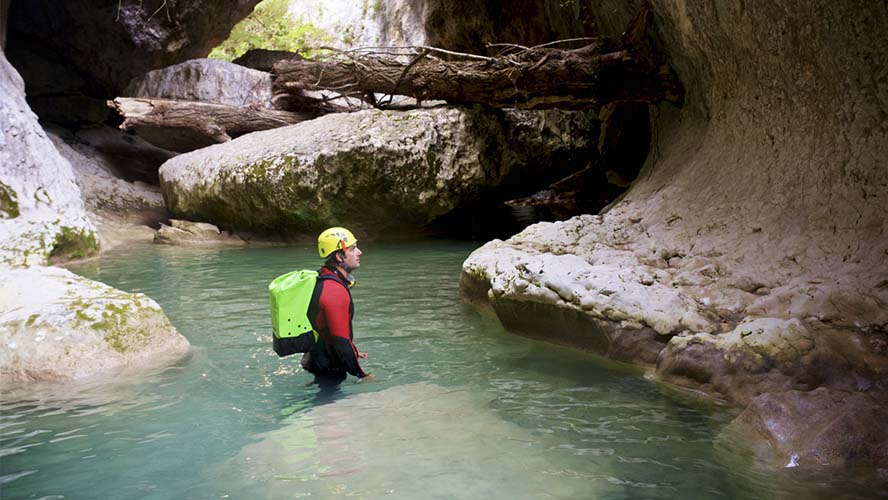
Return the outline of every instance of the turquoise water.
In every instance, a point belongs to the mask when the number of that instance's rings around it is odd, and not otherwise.
[[[36,385],[4,391],[0,408],[0,495],[4,499],[199,499],[380,498],[404,499],[593,498],[599,499],[672,498],[871,498],[885,491],[854,479],[758,465],[717,436],[737,412],[652,383],[639,370],[505,333],[494,318],[485,317],[460,300],[457,286],[461,263],[475,246],[466,242],[418,241],[366,244],[354,292],[356,344],[371,356],[361,364],[379,379],[358,385],[353,378],[336,388],[318,387],[298,366],[298,355],[280,360],[271,350],[266,283],[281,273],[318,264],[313,247],[200,249],[147,246],[116,253],[73,267],[74,271],[124,290],[148,294],[162,305],[172,322],[192,343],[192,354],[174,366],[138,377],[124,376],[109,382],[60,386]]]

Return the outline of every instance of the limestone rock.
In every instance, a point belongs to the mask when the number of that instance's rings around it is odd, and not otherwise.
[[[330,35],[329,45],[341,49],[349,49],[361,47],[393,47],[419,45],[425,45],[427,36],[424,28],[425,0],[380,0],[373,2],[363,2],[359,0],[292,0],[289,9],[292,17],[311,24]]]
[[[673,338],[659,356],[656,373],[661,378],[721,395],[741,404],[747,404],[755,397],[764,393],[797,390],[807,391],[820,387],[849,391],[879,390],[888,392],[888,337],[877,331],[848,331],[814,320],[767,318],[746,318],[731,331],[720,334],[701,333]]]
[[[178,217],[206,221],[237,230],[276,232],[310,230],[335,223],[377,229],[421,226],[509,178],[532,177],[537,166],[532,160],[578,152],[589,147],[588,131],[595,128],[594,117],[583,113],[559,112],[537,113],[505,113],[474,108],[435,108],[402,112],[370,110],[347,114],[332,114],[291,126],[246,135],[232,141],[182,155],[167,161],[160,169],[161,185],[169,209]],[[521,138],[532,122],[536,132],[531,140]]]
[[[869,393],[841,391],[819,388],[809,392],[793,391],[761,395],[755,398],[742,414],[725,431],[726,436],[766,447],[769,458],[776,460],[782,467],[865,466],[885,469],[888,465],[888,408],[887,401]]]
[[[671,336],[688,330],[695,331],[707,330],[715,326],[692,296],[672,286],[670,275],[661,269],[643,265],[633,254],[608,246],[616,238],[628,237],[604,233],[600,217],[580,216],[569,221],[537,224],[504,242],[495,240],[473,252],[463,265],[462,294],[472,301],[484,300],[477,295],[485,292],[484,282],[489,283],[487,297],[500,320],[511,330],[583,347],[621,360],[652,363]],[[599,255],[591,253],[598,248]]]
[[[87,210],[93,214],[108,213],[122,215],[141,213],[147,211],[162,211],[164,207],[162,196],[158,187],[141,181],[127,182],[126,177],[132,178],[132,172],[121,171],[122,162],[116,159],[113,154],[105,154],[80,140],[75,136],[59,129],[50,129],[49,136],[62,156],[70,162],[74,170],[76,181],[82,192]]]
[[[194,59],[167,67],[151,71],[133,80],[122,92],[125,97],[148,97],[202,102],[235,106],[258,106],[271,108],[271,78],[270,74],[225,61],[210,59]]]
[[[111,373],[124,368],[155,366],[181,358],[189,349],[189,342],[178,333],[155,302],[143,294],[130,294],[78,276],[66,270],[53,267],[33,267],[22,269],[0,268],[0,278],[4,283],[0,296],[0,378],[4,383],[43,380],[70,380]]]
[[[95,251],[96,243],[93,226],[87,218],[80,192],[75,182],[71,166],[58,152],[41,127],[25,101],[23,81],[0,51],[0,265],[21,266],[45,264],[50,256],[63,254],[82,255]]]
[[[207,223],[170,219],[170,225],[162,224],[155,234],[154,241],[158,243],[177,245],[201,245],[224,244],[242,244],[247,243],[239,238],[219,229],[217,226]]]
[[[118,95],[131,79],[148,71],[206,55],[228,37],[232,27],[250,13],[259,0],[232,0],[224,2],[191,2],[175,5],[171,2],[158,5],[126,0],[76,1],[60,2],[36,0],[12,4],[8,15],[9,50],[30,47],[49,65],[64,68],[66,76],[56,79],[58,83],[73,85],[68,91],[91,92],[96,97],[107,98]],[[30,68],[32,57],[16,55],[15,60],[29,81],[40,76],[40,68]],[[86,85],[76,85],[77,77],[87,81]],[[105,93],[96,91],[99,86]]]

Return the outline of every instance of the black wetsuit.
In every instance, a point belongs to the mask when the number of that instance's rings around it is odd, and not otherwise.
[[[309,307],[308,316],[313,328],[319,333],[318,341],[312,349],[303,356],[301,363],[304,369],[316,375],[345,378],[347,373],[362,378],[367,375],[362,369],[358,361],[358,351],[353,342],[352,320],[354,315],[354,307],[349,288],[344,277],[337,271],[322,267]]]

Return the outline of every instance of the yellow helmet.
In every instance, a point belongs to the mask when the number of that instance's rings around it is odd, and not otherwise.
[[[340,227],[332,227],[322,232],[318,238],[318,251],[321,258],[325,258],[337,250],[346,250],[348,247],[357,243],[357,241],[353,234],[347,229]]]

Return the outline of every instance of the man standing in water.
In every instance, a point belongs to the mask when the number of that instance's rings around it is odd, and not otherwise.
[[[322,232],[318,238],[318,249],[320,257],[327,259],[319,272],[318,278],[308,311],[308,316],[314,330],[318,332],[318,340],[312,349],[303,356],[301,363],[305,370],[328,381],[343,381],[349,373],[364,381],[372,379],[373,375],[363,371],[358,361],[367,357],[366,353],[358,351],[353,342],[352,320],[354,315],[354,307],[349,288],[355,283],[351,273],[360,266],[361,251],[357,246],[357,240],[349,230],[341,227],[333,227]]]

